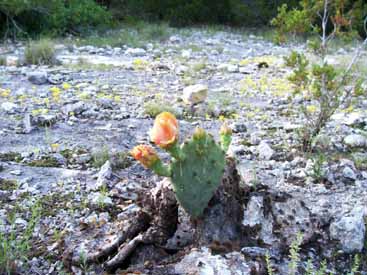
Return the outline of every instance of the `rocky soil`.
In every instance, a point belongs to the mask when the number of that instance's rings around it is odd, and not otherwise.
[[[139,262],[139,253],[130,259],[130,272],[134,271],[134,264],[139,265],[139,274],[152,274],[162,267],[170,266],[170,274],[266,274],[265,257],[267,253],[275,274],[289,274],[289,246],[300,236],[301,275],[309,259],[317,266],[326,259],[330,274],[346,274],[355,254],[362,255],[361,274],[367,274],[366,244],[367,189],[367,98],[357,98],[353,110],[339,110],[315,144],[316,152],[305,154],[297,150],[297,131],[305,123],[295,107],[305,99],[289,97],[293,89],[286,79],[290,72],[284,65],[283,57],[293,50],[306,51],[306,46],[302,44],[279,47],[258,36],[227,32],[194,31],[175,34],[165,41],[149,43],[143,48],[78,46],[57,45],[58,66],[13,66],[22,59],[24,44],[0,46],[0,52],[7,55],[7,66],[0,66],[0,230],[7,236],[14,231],[19,239],[32,221],[31,211],[37,206],[39,213],[31,240],[31,253],[24,259],[19,257],[14,265],[20,274],[103,274],[103,266],[82,261],[87,255],[120,235],[130,217],[139,210],[138,194],[148,192],[162,179],[145,170],[128,156],[128,152],[135,144],[148,142],[148,131],[155,115],[164,110],[174,112],[179,119],[182,139],[200,125],[216,136],[222,121],[227,120],[235,131],[230,153],[235,158],[242,185],[250,190],[244,199],[242,229],[246,240],[245,245],[226,245],[225,249],[215,249],[222,241],[213,239],[213,245],[186,250],[177,261],[167,260],[173,251]],[[348,59],[353,49],[341,50],[329,57],[332,62]],[[122,273],[129,266],[123,266],[115,272]],[[67,262],[70,257],[80,262]]]

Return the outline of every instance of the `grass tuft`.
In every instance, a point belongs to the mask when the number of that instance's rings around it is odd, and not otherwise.
[[[54,44],[51,40],[47,39],[42,39],[38,41],[33,41],[29,43],[25,50],[25,61],[27,64],[42,65],[52,65],[56,63],[55,52],[55,48]]]

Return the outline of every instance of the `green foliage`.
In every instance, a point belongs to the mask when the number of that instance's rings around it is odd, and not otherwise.
[[[312,157],[313,162],[311,174],[310,176],[314,178],[315,180],[319,181],[324,178],[325,174],[325,170],[324,170],[323,166],[326,161],[326,156],[322,153],[321,152]]]
[[[301,234],[297,234],[296,239],[291,243],[289,253],[290,260],[289,267],[289,275],[296,275],[298,272],[298,268],[300,261],[300,257],[299,250],[300,252],[300,247],[303,241],[303,235]]]
[[[191,216],[195,218],[201,215],[207,206],[215,191],[219,186],[224,171],[225,161],[225,153],[209,134],[203,132],[202,134],[193,136],[190,140],[186,141],[181,148],[182,158],[176,159],[171,163],[172,181],[173,187],[177,198],[182,206]]]
[[[294,86],[295,94],[301,94],[305,99],[299,110],[307,122],[301,134],[301,140],[303,151],[311,151],[312,143],[326,125],[332,116],[340,107],[347,108],[351,106],[353,97],[367,94],[363,84],[365,80],[362,74],[354,69],[362,50],[367,44],[367,39],[361,44],[345,70],[339,68],[328,64],[327,57],[329,50],[329,43],[334,34],[321,36],[321,41],[311,41],[312,49],[321,61],[310,64],[305,55],[300,53],[292,52],[290,56],[285,58],[285,64],[293,69],[293,72],[288,79]],[[326,33],[326,28],[323,32]]]
[[[275,42],[279,44],[286,42],[287,38],[286,35],[289,34],[294,35],[292,36],[308,33],[311,29],[311,19],[309,13],[306,9],[299,9],[295,8],[295,9],[288,10],[288,4],[284,4],[278,8],[278,15],[271,20],[271,25],[277,28],[277,30],[275,38]]]
[[[285,62],[286,66],[293,68],[293,72],[291,76],[289,76],[288,80],[295,84],[296,90],[294,90],[298,93],[302,91],[300,90],[305,87],[309,82],[307,67],[309,64],[309,62],[304,54],[296,53],[298,52],[293,51],[290,55],[289,57],[285,57]]]
[[[267,275],[274,275],[274,271],[271,264],[271,261],[269,252],[267,251],[265,255],[265,259],[267,272]]]
[[[71,0],[67,1],[49,0],[0,0],[0,32],[7,36],[15,37],[20,35],[44,33],[53,34],[62,34],[66,32],[79,32],[84,30],[89,27],[94,27],[102,25],[107,25],[111,23],[111,15],[104,8],[100,6],[93,0]]]
[[[148,23],[141,21],[133,21],[135,22],[121,24],[118,29],[107,32],[103,31],[95,31],[85,36],[80,38],[77,42],[78,45],[94,45],[100,47],[107,46],[116,47],[121,47],[124,45],[131,47],[144,47],[148,43],[156,41],[160,41],[165,39],[169,36],[170,32],[168,24],[164,23]]]
[[[55,49],[54,45],[52,41],[47,39],[40,39],[42,40],[30,42],[26,48],[25,51],[25,61],[27,64],[46,65],[50,65],[55,64],[56,61],[55,56]]]
[[[278,15],[272,19],[271,23],[276,29],[276,42],[283,43],[287,41],[287,35],[291,34],[292,35],[319,33],[322,28],[318,14],[322,14],[324,7],[324,0],[300,0],[298,7],[291,9],[285,4],[278,8]],[[348,40],[355,36],[358,31],[361,36],[366,36],[364,29],[363,21],[367,14],[367,3],[363,0],[344,0],[342,1],[329,1],[328,9],[330,17],[328,18],[327,31],[329,33],[334,31],[336,35]]]
[[[262,24],[266,25],[273,16],[274,18],[278,4],[287,3],[291,6],[295,6],[298,2],[294,0],[269,1],[265,0],[252,1],[234,0],[210,1],[212,0],[190,0],[186,1],[178,0],[133,0],[121,1],[115,0],[111,2],[111,10],[116,17],[125,19],[135,17],[142,19],[155,20],[161,20],[168,21],[173,26],[183,26],[195,24],[230,24],[234,25],[255,26]]]
[[[110,154],[108,146],[104,145],[102,148],[98,148],[98,149],[92,152],[92,163],[93,167],[98,168],[102,167],[106,162],[106,161],[110,160]]]
[[[16,274],[16,261],[22,261],[27,260],[27,256],[29,255],[31,248],[31,240],[34,229],[38,222],[40,218],[41,212],[41,208],[38,202],[33,205],[32,209],[31,216],[24,231],[20,235],[15,225],[15,213],[10,217],[11,231],[4,233],[0,230],[0,274]]]

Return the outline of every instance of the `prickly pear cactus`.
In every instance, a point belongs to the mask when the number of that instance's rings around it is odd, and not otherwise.
[[[179,202],[186,211],[194,218],[201,215],[221,182],[222,176],[224,172],[225,162],[225,153],[215,141],[212,136],[203,131],[199,134],[195,135],[181,146],[181,152],[184,157],[180,159],[175,159],[171,164],[171,179],[176,196]]]

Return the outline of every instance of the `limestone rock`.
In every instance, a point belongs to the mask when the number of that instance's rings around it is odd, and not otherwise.
[[[364,246],[364,240],[366,231],[364,219],[364,212],[362,208],[355,208],[350,215],[341,217],[341,218],[333,222],[330,226],[330,234],[331,238],[340,242],[341,248],[345,253],[361,252]]]
[[[186,87],[183,91],[183,99],[186,104],[194,104],[198,103],[203,102],[206,100],[208,93],[208,88],[206,85],[198,84],[196,85],[194,85]]]
[[[273,156],[275,152],[274,151],[267,142],[263,141],[262,140],[258,146],[258,150],[259,158],[262,160],[270,160]]]
[[[344,140],[344,143],[350,147],[354,148],[357,147],[367,147],[367,139],[365,136],[358,134],[352,134],[347,136],[346,136]]]
[[[47,77],[48,79],[48,76],[46,72],[30,72],[32,73],[28,73],[28,80],[33,84],[38,85],[42,85],[47,83],[48,82]]]
[[[233,274],[242,275],[248,275],[252,274],[249,265],[244,262],[241,254],[237,252],[226,254],[225,257],[220,255],[211,255],[208,249],[204,248],[199,251],[193,251],[182,259],[182,261],[175,265],[175,274],[189,274],[212,275],[229,275]]]

